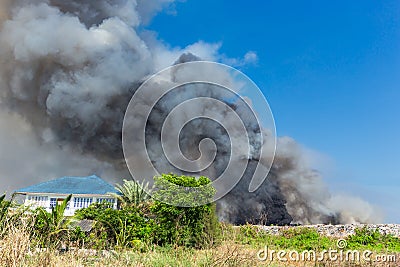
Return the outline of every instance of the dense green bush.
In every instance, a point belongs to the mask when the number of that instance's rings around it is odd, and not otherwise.
[[[155,199],[168,199],[168,202],[175,205],[170,205],[158,200],[154,201],[150,208],[151,212],[155,215],[156,228],[155,229],[155,242],[161,245],[172,244],[180,246],[197,247],[202,247],[212,245],[217,238],[219,230],[219,225],[215,210],[215,204],[206,204],[194,207],[184,207],[194,202],[191,201],[211,202],[215,193],[215,189],[213,188],[209,179],[205,177],[198,178],[186,176],[179,176],[172,174],[165,174],[155,178]],[[180,191],[176,189],[175,185],[187,187],[189,190]],[[200,190],[190,190],[190,188],[200,188]]]
[[[76,219],[86,219],[96,221],[92,230],[87,238],[86,243],[89,246],[91,241],[94,247],[109,247],[113,246],[122,247],[135,247],[138,243],[143,242],[150,243],[153,239],[153,233],[154,223],[152,219],[146,217],[141,210],[132,206],[127,206],[120,210],[116,210],[109,207],[108,205],[95,203],[89,207],[76,211]],[[78,230],[75,230],[77,236],[81,235]]]

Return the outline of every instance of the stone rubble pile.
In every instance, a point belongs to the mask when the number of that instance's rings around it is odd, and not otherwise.
[[[381,234],[389,234],[400,238],[400,224],[354,224],[334,225],[330,225],[318,224],[316,225],[312,225],[290,226],[259,226],[260,228],[268,233],[277,235],[286,229],[290,229],[295,227],[299,227],[314,228],[322,235],[339,238],[344,237],[355,234],[355,229],[360,228],[367,227],[367,229],[372,230],[378,229]]]

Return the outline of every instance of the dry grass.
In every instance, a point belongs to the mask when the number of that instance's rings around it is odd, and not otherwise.
[[[29,253],[30,247],[30,242],[29,235],[24,228],[14,227],[10,227],[9,232],[5,237],[0,243],[0,266],[21,266],[21,264]]]
[[[16,226],[10,224],[7,230],[8,234],[4,236],[0,243],[0,266],[10,267],[23,266],[52,266],[56,267],[61,266],[65,267],[96,266],[113,266],[117,267],[130,266],[157,266],[161,267],[168,266],[174,267],[199,266],[213,266],[211,267],[224,266],[242,267],[251,266],[324,266],[328,267],[345,266],[400,266],[400,253],[397,257],[397,261],[389,263],[366,263],[338,261],[334,262],[324,261],[319,262],[293,261],[282,262],[277,260],[271,261],[261,261],[257,259],[257,253],[261,247],[257,247],[253,245],[241,244],[234,241],[238,238],[239,232],[231,227],[226,227],[223,231],[223,241],[218,245],[209,249],[198,250],[179,247],[177,248],[153,247],[144,252],[131,250],[111,251],[77,250],[61,253],[55,250],[43,251],[37,251],[29,238],[29,224],[20,224]]]
[[[235,267],[258,266],[329,266],[398,266],[400,262],[398,259],[396,263],[386,264],[369,263],[331,262],[326,261],[322,262],[281,262],[276,260],[272,262],[266,261],[259,261],[256,256],[257,250],[247,246],[224,242],[224,243],[212,249],[203,250],[199,250],[179,248],[158,248],[147,252],[121,251],[113,253],[91,255],[91,253],[75,252],[60,253],[53,251],[46,251],[38,253],[30,253],[28,247],[29,241],[20,232],[16,232],[14,237],[3,241],[3,244],[9,242],[6,246],[2,247],[0,266],[55,266],[75,267],[82,266],[113,266],[117,267],[130,266],[169,266],[173,267],[200,266],[231,266]]]

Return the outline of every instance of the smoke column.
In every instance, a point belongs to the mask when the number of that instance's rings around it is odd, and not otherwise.
[[[175,63],[197,60],[219,60],[224,58],[217,53],[220,45],[199,42],[184,48],[171,48],[156,39],[152,33],[139,31],[155,14],[174,2],[170,0],[68,0],[3,0],[0,4],[0,186],[9,190],[64,175],[87,175],[94,172],[112,181],[117,181],[129,175],[124,163],[121,146],[121,130],[124,113],[131,97],[146,78],[161,69]],[[219,216],[223,220],[239,224],[246,222],[284,224],[292,222],[307,223],[327,223],[372,222],[380,219],[371,205],[359,199],[346,196],[331,196],[318,173],[304,163],[301,149],[295,141],[287,136],[278,139],[276,157],[268,178],[256,192],[249,193],[247,176],[225,197],[217,203]],[[201,121],[194,123],[184,131],[181,139],[183,152],[196,158],[196,148],[202,138],[209,137],[214,140],[222,156],[229,150],[223,131],[211,122]],[[156,142],[159,138],[157,125],[171,109],[167,97],[152,115],[147,132]],[[150,150],[160,166],[168,165],[160,154],[155,142],[149,141]],[[225,168],[224,160],[215,162],[207,174],[211,177]],[[254,53],[250,52],[241,59],[230,59],[238,65],[254,60]],[[251,173],[253,164],[259,159],[256,153],[247,157],[249,166],[246,172]],[[241,114],[246,114],[243,103],[231,103],[232,108]],[[255,137],[263,133],[266,129],[252,129]],[[182,92],[170,98],[185,97],[186,93]],[[213,97],[213,89],[207,92]]]

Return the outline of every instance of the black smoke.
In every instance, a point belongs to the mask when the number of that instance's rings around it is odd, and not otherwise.
[[[12,188],[63,175],[84,175],[96,172],[113,181],[129,176],[122,156],[121,141],[122,120],[129,100],[135,91],[146,78],[169,64],[203,59],[215,59],[218,47],[200,42],[185,49],[169,49],[155,38],[147,37],[138,30],[157,12],[172,0],[99,0],[95,1],[27,0],[4,1],[0,2],[0,109],[1,131],[0,141],[1,155],[1,181],[5,188]],[[257,149],[246,159],[249,163],[243,180],[225,197],[218,202],[218,212],[221,219],[238,224],[247,222],[272,224],[287,224],[291,222],[312,223],[345,222],[368,222],[376,218],[370,205],[358,199],[346,197],[330,196],[319,174],[308,167],[303,161],[300,147],[291,138],[285,137],[278,140],[277,154],[270,174],[262,186],[254,193],[248,193],[248,179],[254,171],[255,162],[259,161]],[[180,140],[184,154],[195,158],[198,144],[202,138],[212,138],[217,144],[219,157],[206,174],[212,177],[223,171],[229,151],[223,130],[220,126],[208,121],[199,121],[186,128]],[[160,167],[169,166],[156,144],[159,138],[159,122],[164,118],[176,97],[172,95],[157,106],[151,116],[147,130],[151,152]],[[259,135],[268,135],[265,130],[252,125],[246,125],[254,144]],[[231,103],[231,107],[244,116],[247,111],[243,102]],[[206,94],[216,97],[211,89],[203,91],[194,91],[190,97]]]

